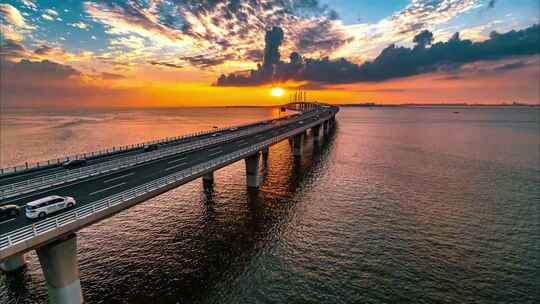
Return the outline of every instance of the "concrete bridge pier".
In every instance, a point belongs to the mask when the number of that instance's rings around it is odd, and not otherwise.
[[[4,260],[0,263],[0,269],[5,272],[9,272],[14,271],[20,269],[26,265],[26,262],[24,254],[20,254],[8,258]]]
[[[302,155],[302,134],[297,134],[299,135],[294,136],[292,140],[293,144],[292,146],[293,150],[293,155],[296,157],[298,157]]]
[[[328,123],[329,122],[325,121],[322,123],[323,135],[327,134],[328,130]]]
[[[206,174],[202,176],[203,183],[203,190],[207,193],[211,192],[213,190],[214,180],[214,171],[207,173]]]
[[[53,304],[79,304],[83,303],[83,298],[79,276],[79,272],[77,259],[76,240],[76,234],[72,234],[64,238],[36,249],[45,279],[49,297],[49,303]]]
[[[207,173],[203,175],[203,183],[209,185],[213,184],[214,180],[214,171]]]
[[[265,162],[268,160],[269,151],[269,147],[267,147],[263,149],[262,148],[261,152],[263,159],[264,163]]]
[[[311,128],[312,136],[314,141],[318,141],[319,139],[319,135],[320,127],[322,126],[318,125],[316,126],[315,126]]]
[[[245,158],[246,170],[246,181],[247,187],[252,188],[259,188],[260,184],[259,168],[260,154],[256,153],[252,155]]]

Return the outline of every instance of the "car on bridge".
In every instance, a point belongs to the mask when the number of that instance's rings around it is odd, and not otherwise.
[[[62,167],[66,169],[72,169],[80,167],[85,166],[87,163],[86,159],[73,159],[67,161],[62,164]]]
[[[69,208],[74,207],[76,204],[75,198],[67,196],[65,197],[53,195],[30,202],[26,204],[25,213],[26,217],[30,219],[43,218],[49,214],[53,213]]]
[[[159,147],[159,145],[157,144],[148,144],[150,145],[146,145],[143,147],[143,151],[146,152],[157,150]]]
[[[11,205],[8,205],[0,206],[0,222],[8,220],[15,218],[19,215],[21,211],[19,206],[9,204]]]

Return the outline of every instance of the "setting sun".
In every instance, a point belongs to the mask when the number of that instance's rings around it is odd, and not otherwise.
[[[272,88],[270,92],[271,96],[278,97],[279,97],[283,96],[285,92],[284,89],[277,87],[279,88]]]

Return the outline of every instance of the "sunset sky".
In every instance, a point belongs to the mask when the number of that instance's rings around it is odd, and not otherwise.
[[[301,87],[307,90],[309,99],[335,103],[374,102],[381,103],[491,103],[516,102],[539,103],[540,77],[539,47],[520,53],[497,51],[497,56],[481,55],[458,62],[430,62],[428,68],[418,67],[409,72],[372,78],[358,72],[346,80],[323,79],[314,81],[312,77],[296,76],[291,80],[244,86],[216,86],[219,75],[258,69],[257,64],[262,62],[265,45],[265,31],[275,25],[283,29],[284,38],[280,48],[281,60],[288,62],[290,52],[297,52],[304,58],[320,59],[326,57],[332,62],[341,58],[358,65],[375,60],[383,50],[392,44],[414,49],[413,38],[425,29],[433,34],[433,43],[446,42],[458,31],[460,39],[478,43],[489,39],[492,32],[502,33],[527,29],[539,23],[539,0],[372,0],[302,1],[289,0],[211,1],[207,0],[79,1],[0,0],[1,40],[1,102],[4,107],[42,106],[47,107],[70,106],[173,106],[270,105],[288,101],[288,96],[276,97],[269,94],[272,87],[283,87],[289,92]]]

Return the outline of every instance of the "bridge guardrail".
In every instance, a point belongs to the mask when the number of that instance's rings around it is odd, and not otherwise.
[[[305,125],[300,128],[290,131],[260,143],[200,164],[156,180],[116,194],[111,196],[58,215],[18,229],[6,234],[0,236],[0,250],[4,249],[17,244],[28,240],[41,234],[54,230],[95,213],[135,198],[173,183],[189,180],[192,176],[227,163],[234,160],[238,160],[254,152],[259,151],[263,148],[283,140],[289,137],[300,133],[307,129],[320,124],[323,119],[320,119],[315,122]]]
[[[205,146],[222,142],[235,138],[255,133],[261,132],[273,126],[267,124],[262,126],[246,130],[239,133],[213,138],[204,139],[185,145],[181,145],[146,153],[142,155],[136,155],[104,162],[81,168],[48,175],[2,186],[0,186],[0,200],[35,191],[45,189],[57,185],[109,172],[118,170],[172,155],[200,148]],[[308,115],[300,116],[286,123],[289,124],[301,119],[305,119],[317,114],[316,110],[304,113]]]

